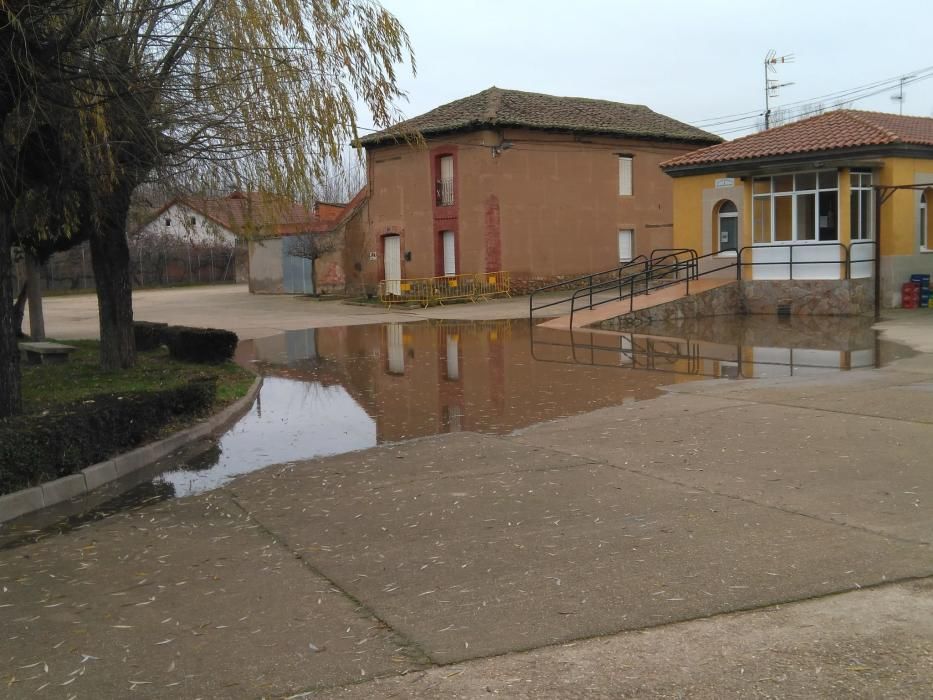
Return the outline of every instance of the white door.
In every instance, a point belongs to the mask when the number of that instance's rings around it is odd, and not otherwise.
[[[401,324],[397,323],[386,324],[387,358],[388,373],[400,375],[405,373],[404,338]]]
[[[386,294],[388,294],[400,296],[401,292],[401,259],[400,236],[396,235],[384,236],[384,250],[385,282]]]
[[[453,231],[445,231],[442,233],[443,251],[443,256],[444,276],[450,276],[456,275],[456,260],[455,235]]]

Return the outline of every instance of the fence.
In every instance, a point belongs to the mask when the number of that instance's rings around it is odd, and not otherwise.
[[[425,307],[435,304],[442,304],[449,301],[487,299],[499,295],[510,296],[510,276],[509,272],[495,272],[394,280],[385,280],[379,283],[379,296],[381,301],[388,305],[395,303],[416,303]]]
[[[231,245],[155,244],[130,242],[130,258],[131,274],[134,287],[164,287],[189,284],[232,283],[237,279],[237,248]],[[95,286],[89,246],[85,243],[65,252],[54,254],[42,268],[43,288],[48,291],[70,291],[91,289]]]

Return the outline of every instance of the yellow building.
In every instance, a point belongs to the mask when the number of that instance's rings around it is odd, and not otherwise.
[[[838,110],[699,150],[667,161],[660,166],[674,179],[674,246],[697,250],[706,269],[721,267],[721,275],[736,275],[735,262],[745,280],[863,280],[865,289],[875,287],[867,282],[880,269],[881,306],[900,306],[900,286],[914,274],[933,273],[933,243],[925,208],[933,193],[933,119],[849,110]],[[875,266],[875,249],[880,247],[880,262]]]

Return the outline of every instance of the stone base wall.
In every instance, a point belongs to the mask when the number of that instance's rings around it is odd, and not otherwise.
[[[672,323],[694,318],[724,315],[733,315],[745,313],[740,283],[736,281],[727,285],[621,316],[602,322],[599,327],[614,330],[626,329],[646,323]]]
[[[737,281],[727,285],[604,321],[598,326],[612,330],[628,329],[646,323],[681,323],[686,320],[713,316],[752,314],[777,315],[779,307],[786,306],[792,316],[854,316],[874,314],[874,290],[873,279],[858,280],[763,280]]]
[[[777,314],[778,306],[789,305],[791,315],[855,316],[874,314],[874,282],[871,278],[852,280],[747,280],[741,282],[746,314]]]

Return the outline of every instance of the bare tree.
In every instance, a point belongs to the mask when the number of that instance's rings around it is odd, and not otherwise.
[[[318,291],[315,266],[317,260],[327,254],[337,251],[340,245],[340,238],[338,233],[323,233],[307,234],[295,237],[290,242],[288,252],[290,256],[311,261],[310,265],[312,289]]]

